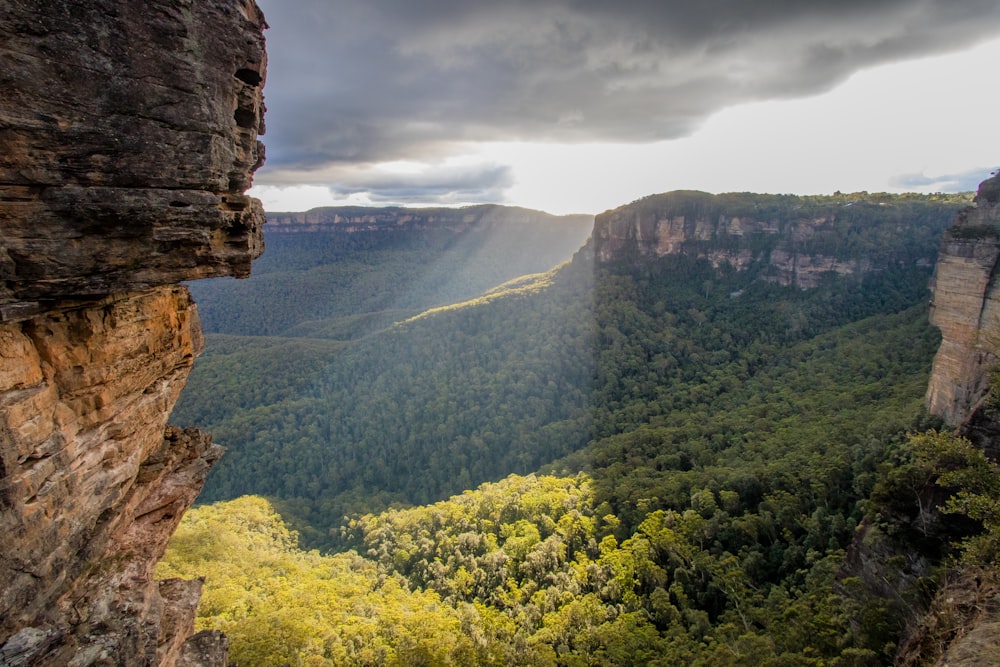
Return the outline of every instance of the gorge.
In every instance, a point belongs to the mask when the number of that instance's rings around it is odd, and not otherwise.
[[[907,462],[887,457],[924,400],[930,413],[995,453],[998,429],[987,386],[997,352],[1000,175],[981,184],[975,204],[951,219],[962,198],[852,194],[816,197],[680,192],[655,195],[597,216],[590,243],[560,267],[463,295],[461,301],[357,299],[340,310],[257,311],[269,328],[245,321],[229,332],[219,316],[201,371],[180,411],[190,427],[167,424],[204,342],[197,308],[182,281],[247,274],[264,245],[262,206],[244,193],[263,157],[264,18],[252,0],[74,2],[33,0],[0,7],[0,47],[10,63],[0,74],[0,414],[0,665],[227,665],[226,638],[216,629],[192,635],[200,579],[157,579],[153,569],[222,451],[198,426],[209,422],[229,451],[207,501],[266,492],[310,541],[358,550],[337,554],[341,579],[366,594],[357,608],[380,611],[366,622],[391,629],[396,607],[374,605],[383,591],[410,612],[439,612],[436,639],[470,661],[666,660],[668,655],[741,665],[755,658],[818,660],[817,649],[848,665],[891,659],[901,630],[877,625],[891,614],[857,595],[857,580],[838,567],[865,532],[857,524],[879,473]],[[538,212],[487,205],[456,211],[354,210],[275,214],[269,232],[279,250],[326,235],[362,245],[361,265],[385,237],[456,240],[475,226],[508,231],[503,252],[516,254],[526,225],[562,224]],[[976,606],[964,627],[941,631],[947,664],[970,664],[996,649],[994,588],[963,579]],[[391,648],[348,635],[354,609],[333,629],[340,656],[390,656]],[[936,264],[930,318],[943,337],[927,379],[933,336],[926,326],[924,283]],[[477,239],[472,264],[521,266]],[[328,271],[294,294],[273,289],[287,303],[331,289]],[[878,620],[865,643],[844,639],[863,613]],[[590,219],[569,219],[568,247],[585,238]],[[421,273],[387,274],[378,282],[421,286]],[[959,606],[940,596],[929,616]],[[377,283],[360,271],[359,292]],[[280,636],[282,606],[269,626]],[[279,531],[290,559],[292,533]],[[409,656],[437,649],[414,644]]]

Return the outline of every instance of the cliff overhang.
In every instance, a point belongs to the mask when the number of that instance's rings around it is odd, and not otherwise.
[[[167,427],[167,419],[202,344],[197,311],[181,281],[222,275],[245,276],[263,248],[261,203],[244,194],[263,159],[263,88],[266,70],[263,15],[252,0],[153,0],[139,4],[125,0],[27,0],[0,5],[0,88],[0,355],[0,568],[0,665],[124,665],[225,664],[224,638],[214,636],[188,642],[201,582],[155,582],[152,571],[178,521],[199,492],[209,467],[222,452],[204,433]]]

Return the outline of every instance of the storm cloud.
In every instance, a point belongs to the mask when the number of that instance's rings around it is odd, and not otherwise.
[[[296,179],[329,183],[345,193],[353,187],[379,188],[384,184],[355,175],[349,184],[342,175],[383,162],[418,160],[438,166],[431,185],[440,193],[471,191],[494,192],[511,178],[502,167],[477,168],[470,174],[443,165],[461,142],[519,141],[574,142],[647,142],[687,136],[715,111],[743,102],[811,95],[827,90],[867,66],[965,48],[1000,32],[1000,4],[993,0],[702,0],[696,3],[665,0],[488,0],[258,0],[268,18],[268,163],[257,182],[278,184]],[[386,194],[410,187],[405,183],[386,183]]]
[[[504,190],[512,184],[514,178],[509,166],[494,164],[473,164],[469,165],[442,165],[412,173],[387,172],[364,165],[350,166],[326,170],[323,180],[329,189],[341,197],[359,193],[367,193],[373,204],[406,202],[410,204],[431,204],[442,205],[481,201],[486,202],[503,200]]]
[[[997,169],[978,169],[954,174],[945,174],[938,176],[930,176],[920,173],[899,175],[892,181],[892,185],[907,189],[923,188],[932,187],[935,191],[948,192],[965,192],[976,191],[980,183],[996,173]]]

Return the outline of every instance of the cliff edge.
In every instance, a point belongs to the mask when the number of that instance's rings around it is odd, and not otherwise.
[[[729,193],[716,195],[695,191],[676,191],[647,197],[597,216],[593,234],[597,259],[601,262],[643,262],[669,255],[685,255],[706,260],[718,269],[726,266],[767,282],[806,289],[815,287],[831,275],[859,278],[890,266],[932,268],[938,247],[938,236],[958,208],[961,195],[896,195],[860,193],[810,196]]]
[[[987,390],[988,371],[996,361],[1000,343],[1000,285],[997,278],[1000,265],[1000,173],[980,184],[974,207],[969,207],[958,213],[952,226],[945,232],[933,278],[931,321],[942,332],[942,343],[935,357],[926,398],[928,411],[953,426],[963,424]]]
[[[168,427],[166,421],[202,344],[196,308],[179,281],[221,275],[245,276],[262,249],[262,205],[244,194],[263,159],[263,87],[265,74],[264,17],[252,0],[153,0],[141,4],[125,1],[28,0],[0,5],[0,88],[0,357],[0,660],[0,665],[124,665],[225,664],[224,638],[204,636],[189,642],[201,582],[154,582],[151,573],[177,523],[199,492],[208,468],[221,452],[205,434]]]

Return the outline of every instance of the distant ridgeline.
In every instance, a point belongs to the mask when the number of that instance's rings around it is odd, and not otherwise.
[[[547,270],[565,260],[583,245],[593,227],[593,215],[556,216],[528,209],[494,205],[480,205],[460,208],[338,207],[317,208],[303,213],[268,213],[264,235],[268,252],[254,266],[252,278],[244,284],[222,279],[190,285],[200,307],[205,332],[338,338],[379,327],[429,308],[471,298],[510,279]],[[331,329],[316,330],[315,321],[358,315],[365,321]]]

